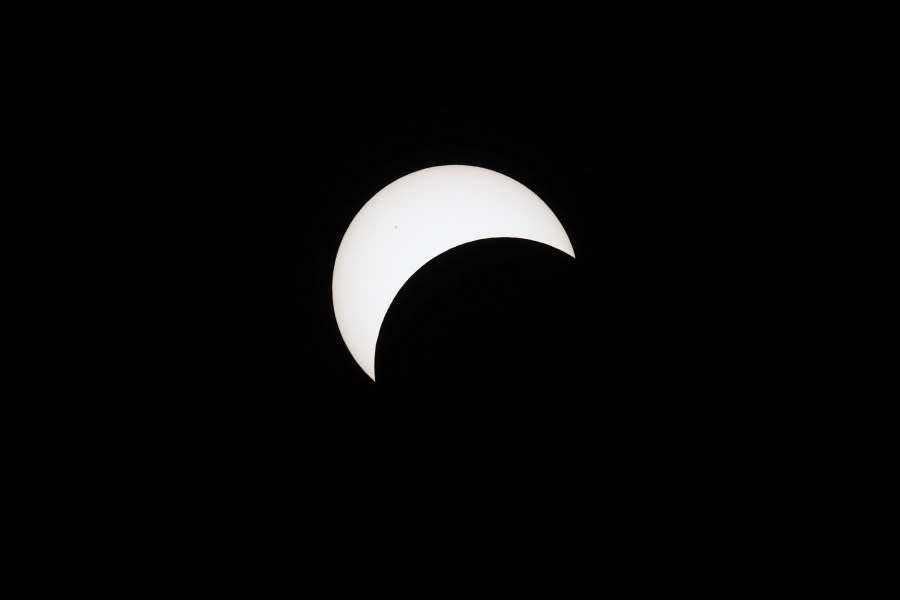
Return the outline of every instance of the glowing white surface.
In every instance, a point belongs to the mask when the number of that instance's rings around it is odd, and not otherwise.
[[[546,244],[574,257],[574,251],[565,230],[548,206],[525,186],[502,174],[483,168],[459,165],[449,165],[424,169],[402,177],[385,187],[367,202],[351,222],[341,241],[334,266],[332,287],[334,311],[340,332],[353,358],[374,381],[376,345],[382,322],[394,298],[406,281],[428,261],[459,245],[487,238],[522,238]]]

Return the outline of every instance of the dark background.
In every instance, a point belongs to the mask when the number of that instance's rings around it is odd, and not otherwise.
[[[735,477],[758,446],[744,445],[766,404],[749,406],[750,380],[725,376],[738,357],[733,339],[754,315],[733,309],[733,273],[742,267],[717,242],[736,232],[735,215],[721,206],[723,194],[742,207],[745,186],[728,179],[730,156],[720,140],[737,126],[728,99],[740,91],[727,76],[736,62],[661,24],[621,32],[612,20],[585,23],[493,24],[383,30],[364,24],[325,33],[309,22],[301,32],[205,28],[148,36],[119,54],[99,43],[89,83],[104,91],[99,107],[107,136],[102,153],[115,218],[103,223],[113,241],[100,247],[102,279],[115,291],[104,310],[114,323],[102,368],[105,382],[87,402],[85,490],[106,489],[97,517],[122,544],[142,536],[185,548],[245,546],[332,551],[575,552],[586,559],[637,571],[652,557],[674,564],[731,543],[750,517],[744,503],[754,494]],[[578,259],[525,240],[484,240],[449,251],[423,267],[398,294],[381,329],[375,384],[356,365],[340,338],[331,306],[331,271],[341,236],[355,214],[378,190],[411,171],[443,164],[466,164],[497,170],[528,186],[550,206],[570,235]]]

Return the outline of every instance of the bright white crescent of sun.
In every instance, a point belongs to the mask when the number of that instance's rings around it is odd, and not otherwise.
[[[447,165],[420,170],[400,178],[382,189],[363,206],[350,224],[340,244],[334,266],[332,286],[334,311],[340,332],[351,354],[364,371],[374,380],[376,345],[382,322],[394,298],[406,281],[427,262],[448,250],[466,243],[489,238],[522,238],[546,244],[574,257],[574,250],[565,230],[548,206],[535,194],[523,185],[505,175],[483,168],[459,165]]]

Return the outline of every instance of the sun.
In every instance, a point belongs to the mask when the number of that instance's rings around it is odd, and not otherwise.
[[[408,279],[427,262],[449,250],[466,243],[489,238],[521,238],[545,244],[574,257],[574,251],[566,231],[549,207],[533,192],[515,180],[489,169],[462,165],[446,165],[419,170],[396,180],[381,190],[365,204],[351,222],[341,241],[335,261],[332,284],[333,307],[339,330],[352,356],[364,371],[375,381],[375,352],[381,325],[393,299]]]

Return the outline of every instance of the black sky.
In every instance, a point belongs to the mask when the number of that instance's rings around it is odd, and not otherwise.
[[[695,545],[694,527],[714,543],[720,519],[738,519],[711,499],[729,491],[729,474],[743,458],[726,440],[747,434],[743,385],[723,381],[730,322],[721,275],[730,267],[696,232],[728,237],[729,223],[709,200],[724,188],[717,136],[727,124],[721,105],[728,60],[698,62],[697,44],[670,31],[618,33],[614,24],[547,24],[526,29],[465,28],[379,36],[362,24],[340,34],[192,32],[173,42],[162,37],[120,56],[106,56],[95,78],[111,93],[103,107],[110,134],[106,166],[115,173],[108,194],[124,205],[109,226],[117,243],[137,249],[136,257],[109,250],[102,263],[127,303],[106,307],[116,318],[107,381],[89,403],[86,442],[93,450],[84,488],[136,486],[151,498],[147,518],[194,540],[292,542],[326,552],[364,548],[574,548],[632,569],[653,549]],[[340,338],[331,308],[330,273],[341,236],[357,210],[382,187],[411,171],[442,164],[470,164],[499,171],[523,183],[545,200],[570,234],[578,259],[528,241],[492,240],[462,246],[425,265],[400,292],[381,327],[376,385],[356,366]],[[122,508],[126,532],[134,514]]]

